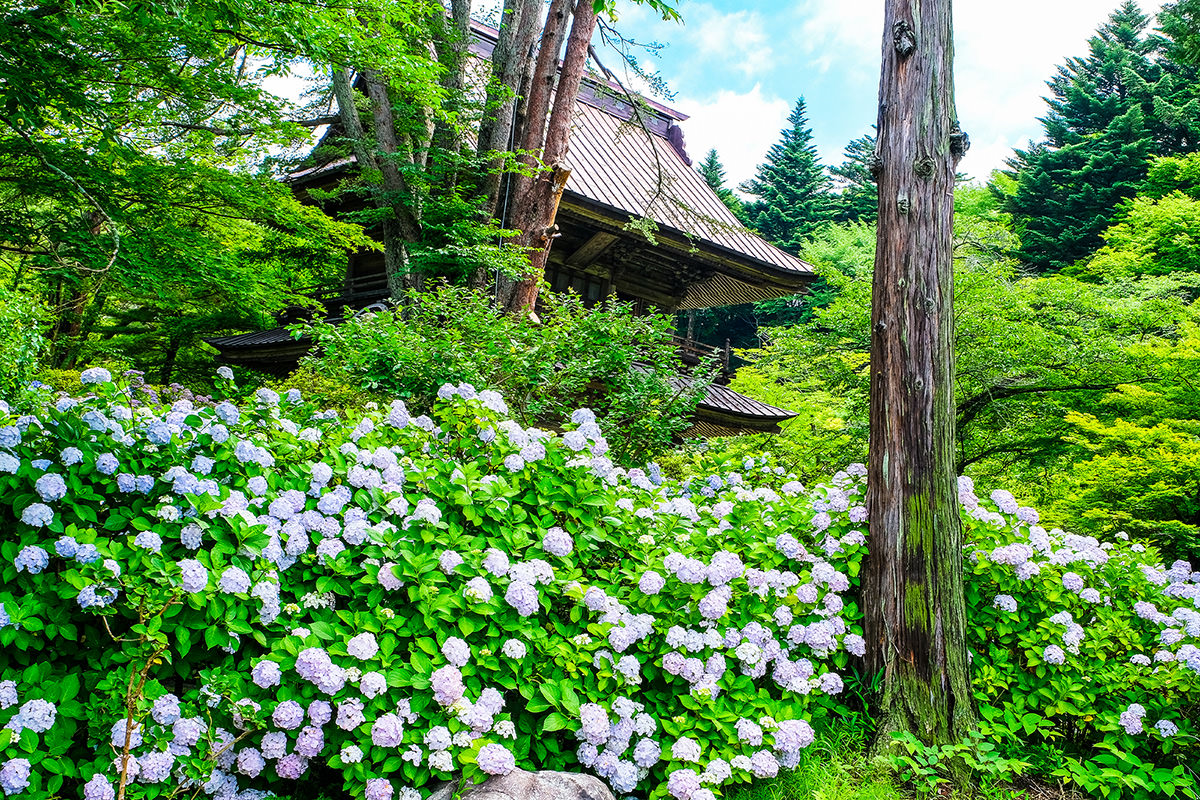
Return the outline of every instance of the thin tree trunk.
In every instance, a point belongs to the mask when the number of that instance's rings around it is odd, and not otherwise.
[[[451,117],[461,109],[465,98],[466,76],[470,39],[470,0],[451,0],[451,13],[449,19],[442,22],[443,35],[435,37],[434,45],[437,53],[437,60],[446,68],[440,85],[446,90],[445,106]],[[437,123],[433,140],[434,146],[457,152],[463,149],[462,127],[456,119]],[[457,173],[450,178],[451,183],[457,183]]]
[[[403,297],[409,272],[408,243],[418,240],[421,232],[419,220],[402,203],[410,194],[397,166],[399,147],[388,88],[383,79],[372,73],[363,73],[373,113],[373,138],[379,150],[371,148],[356,107],[353,89],[348,71],[335,66],[332,71],[332,85],[344,130],[362,170],[381,174],[382,184],[374,189],[373,203],[379,209],[388,211],[381,223],[387,281],[390,295],[398,299]]]
[[[547,121],[550,110],[550,104],[559,72],[559,54],[568,30],[568,22],[572,12],[571,0],[552,0],[547,16],[537,58],[524,107],[522,129],[516,143],[519,149],[528,153],[535,153],[541,150],[545,141]],[[532,167],[536,162],[528,155],[524,161]],[[527,177],[520,179],[526,183],[531,183],[532,179]],[[516,188],[520,191],[520,183]]]
[[[952,221],[955,171],[967,141],[957,127],[953,101],[951,0],[888,0],[885,21],[876,161],[879,204],[877,251],[873,286],[868,506],[870,537],[863,587],[868,671],[882,674],[882,695],[876,749],[890,748],[892,732],[910,732],[929,744],[959,741],[974,727],[976,719],[965,640],[965,603],[963,591],[963,545],[954,464]]]
[[[540,20],[541,0],[510,0],[506,5],[500,36],[493,54],[492,73],[478,145],[478,154],[498,153],[510,150],[517,99],[525,63],[529,58]],[[502,160],[494,159],[486,176],[483,190],[485,199],[484,212],[489,216],[494,216],[498,202],[501,179]]]
[[[572,6],[571,0],[551,0],[539,43],[537,58],[533,67],[529,67],[527,57],[520,72],[514,71],[511,76],[519,77],[520,83],[507,87],[510,92],[527,92],[518,100],[516,129],[508,131],[495,149],[510,150],[510,140],[515,143],[516,149],[524,153],[520,160],[531,171],[535,171],[538,163],[537,156],[543,145],[552,94],[558,73],[559,55],[568,30]],[[493,171],[486,177],[484,210],[508,228],[518,228],[504,212],[517,198],[528,197],[535,176],[500,172],[493,163]],[[503,301],[510,297],[515,283],[508,279],[501,279],[496,290],[498,304],[504,308],[507,304]],[[481,288],[490,283],[491,275],[478,268],[471,279],[471,286]],[[513,107],[509,107],[507,124],[514,124]],[[493,144],[498,138],[494,129],[488,129]],[[481,152],[484,139],[481,135]]]
[[[539,173],[528,189],[513,196],[514,211],[510,225],[521,232],[514,242],[527,250],[530,265],[521,280],[515,283],[503,305],[511,312],[529,312],[534,307],[552,241],[552,230],[559,202],[570,172],[562,165],[569,147],[570,125],[588,57],[588,46],[597,23],[597,14],[593,4],[584,0],[577,4],[552,110],[546,130],[542,159],[545,170]],[[535,119],[531,113],[530,125]]]

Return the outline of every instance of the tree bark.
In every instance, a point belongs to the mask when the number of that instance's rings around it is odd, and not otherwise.
[[[399,146],[389,90],[384,79],[370,72],[363,75],[373,114],[372,138],[376,147],[368,139],[354,100],[354,92],[348,71],[335,65],[332,71],[332,85],[345,135],[349,139],[362,173],[378,173],[381,182],[373,188],[373,204],[385,212],[381,224],[387,282],[391,296],[399,300],[413,280],[409,270],[408,243],[418,241],[421,233],[420,222],[403,203],[403,199],[410,194],[397,165]]]
[[[864,568],[863,597],[869,673],[882,673],[882,694],[875,750],[889,749],[893,732],[910,732],[928,744],[960,741],[975,726],[976,718],[966,649],[962,535],[954,463],[955,438],[952,250],[953,194],[957,163],[966,147],[966,137],[958,130],[953,102],[951,0],[889,0],[886,4],[876,159],[879,211],[872,308],[870,439],[868,477],[869,555]]]
[[[513,244],[526,249],[529,259],[529,266],[524,276],[498,299],[508,311],[525,313],[533,310],[553,238],[552,231],[559,201],[570,173],[563,164],[569,145],[571,119],[588,58],[588,46],[597,24],[596,10],[591,2],[583,0],[576,5],[571,31],[545,136],[541,159],[543,169],[530,181],[519,180],[512,199],[513,211],[509,226],[520,231]],[[527,124],[531,127],[535,122],[532,111]]]
[[[529,58],[540,20],[541,0],[509,0],[506,4],[500,35],[492,59],[492,71],[478,143],[478,155],[504,152],[512,149],[516,105],[524,66]],[[502,175],[502,159],[494,159],[484,182],[484,211],[490,216],[494,216],[498,205]]]

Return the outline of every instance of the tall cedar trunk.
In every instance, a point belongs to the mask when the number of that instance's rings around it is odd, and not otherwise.
[[[542,150],[543,169],[532,182],[518,184],[529,188],[513,194],[513,211],[509,226],[521,232],[514,240],[515,246],[525,248],[530,262],[525,275],[497,299],[510,312],[531,312],[535,303],[551,245],[553,224],[569,172],[563,165],[569,143],[570,125],[588,57],[588,45],[597,25],[597,14],[593,3],[581,0],[576,6],[571,30]],[[534,119],[531,113],[530,126]]]
[[[532,66],[527,63],[517,76],[521,81],[506,88],[513,93],[528,91],[516,106],[508,108],[508,123],[515,123],[517,128],[508,130],[517,150],[522,153],[520,160],[533,174],[538,164],[536,157],[543,146],[550,106],[559,64],[559,54],[566,36],[572,5],[569,0],[551,0],[541,34],[536,60]],[[489,175],[485,184],[485,209],[508,228],[518,228],[510,219],[509,208],[516,199],[527,197],[534,180],[531,176],[495,171]],[[480,268],[472,276],[471,285],[479,290],[492,282],[492,275]],[[505,305],[504,299],[511,295],[514,281],[504,280],[496,287],[499,305]],[[505,77],[497,72],[493,56],[493,85]],[[498,150],[509,150],[509,139],[507,135]],[[490,142],[499,139],[496,131],[490,129]],[[513,119],[514,107],[519,117],[518,121]]]
[[[892,732],[911,732],[927,744],[960,741],[976,722],[966,650],[962,536],[954,468],[952,221],[955,169],[967,143],[956,124],[953,96],[951,0],[888,0],[885,21],[876,160],[879,206],[877,248],[873,288],[868,506],[870,537],[863,587],[868,670],[882,675],[882,698],[876,748],[889,747]]]

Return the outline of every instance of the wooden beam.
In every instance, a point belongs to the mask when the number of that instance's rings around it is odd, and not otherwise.
[[[567,257],[565,263],[569,266],[577,268],[586,268],[592,264],[614,243],[619,239],[618,235],[601,231],[594,234],[582,245]]]

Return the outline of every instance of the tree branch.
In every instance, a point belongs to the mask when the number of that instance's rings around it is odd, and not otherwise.
[[[163,121],[159,125],[193,131],[201,131],[208,132],[223,136],[240,136],[251,135],[258,131],[258,127],[249,126],[234,128],[169,121]],[[308,128],[314,128],[339,122],[340,118],[334,114],[306,120],[287,120],[288,123]]]
[[[957,425],[960,430],[971,422],[990,404],[995,401],[1026,394],[1043,394],[1070,391],[1111,391],[1120,385],[1132,381],[1123,381],[1119,383],[1084,383],[1055,386],[993,386],[958,404],[958,418]]]

